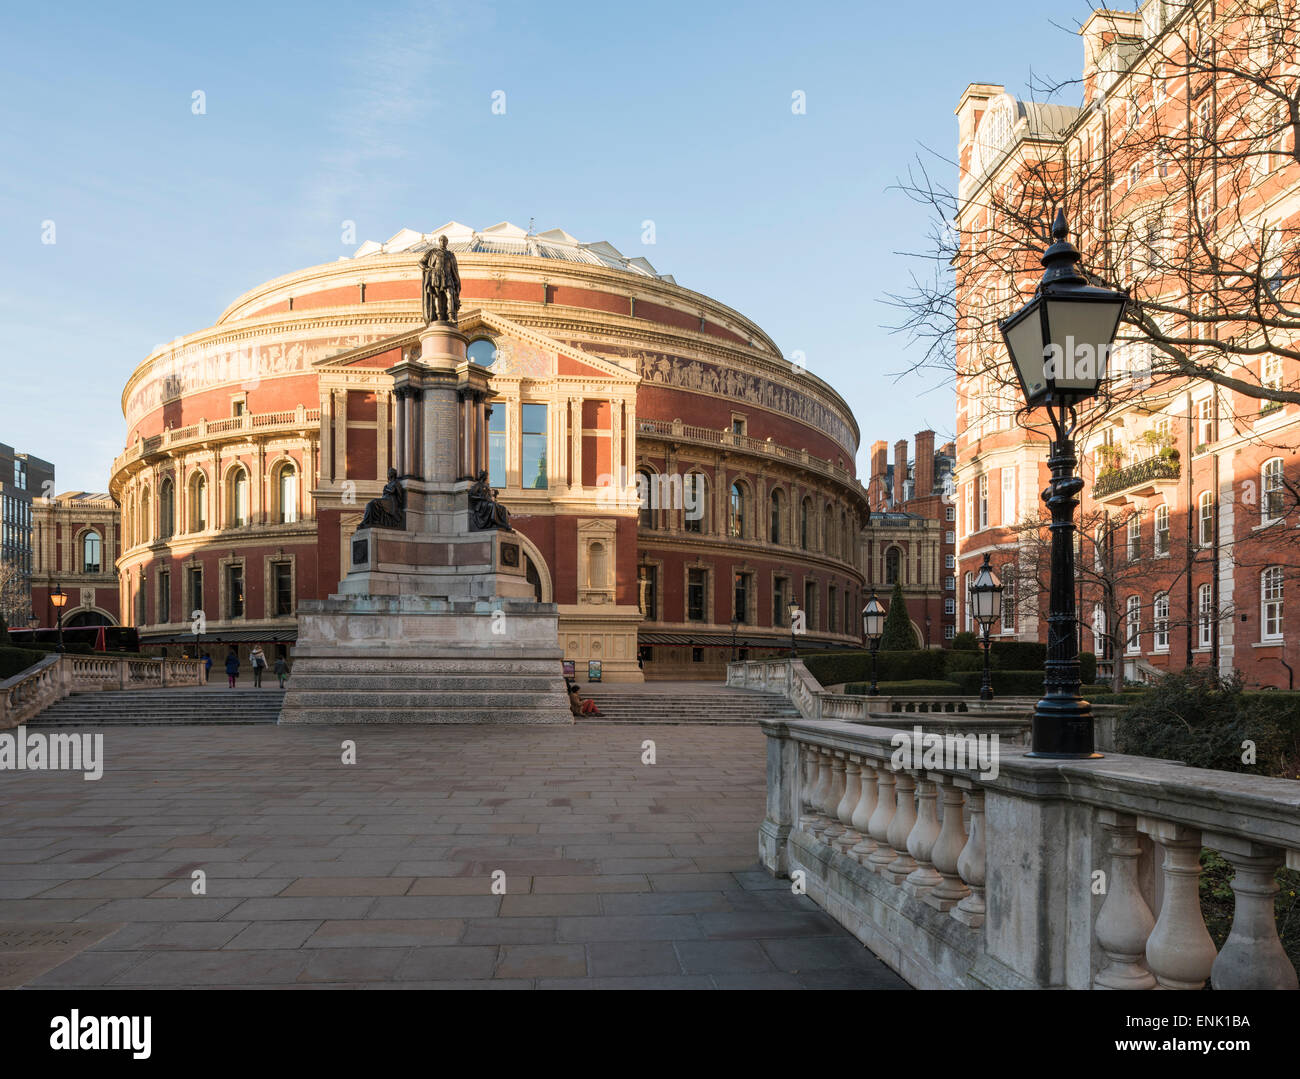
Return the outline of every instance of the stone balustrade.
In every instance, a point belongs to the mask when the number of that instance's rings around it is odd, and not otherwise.
[[[759,858],[774,875],[794,878],[813,900],[915,986],[959,988],[1101,988],[1164,989],[1297,988],[1297,974],[1280,945],[1273,914],[1274,876],[1282,864],[1300,870],[1300,782],[1191,768],[1171,762],[1116,755],[1088,761],[1038,760],[999,739],[971,713],[969,728],[955,727],[952,716],[936,716],[923,756],[903,752],[919,731],[832,718],[761,723],[767,738],[768,811],[759,833]],[[1198,893],[1201,848],[1216,850],[1235,867],[1233,928],[1222,949],[1216,950],[1201,916]],[[795,664],[784,661],[790,686],[803,682]],[[776,669],[759,673],[779,682]]]
[[[28,721],[58,701],[74,693],[195,685],[203,684],[203,665],[201,659],[160,659],[94,654],[57,653],[48,655],[32,667],[0,683],[0,729],[12,728]]]

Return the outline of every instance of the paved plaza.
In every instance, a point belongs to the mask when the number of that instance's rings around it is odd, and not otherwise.
[[[764,736],[752,727],[578,725],[573,727],[123,727],[104,729],[104,776],[88,782],[78,773],[0,771],[0,986],[54,987],[667,988],[905,988],[903,982],[810,902],[758,867],[754,850],[765,797]],[[196,869],[205,875],[206,895],[192,894]],[[355,741],[356,764],[341,762],[347,740]],[[646,740],[653,740],[656,763],[642,764]]]

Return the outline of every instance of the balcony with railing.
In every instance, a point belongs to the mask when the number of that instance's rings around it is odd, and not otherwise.
[[[1098,475],[1093,488],[1093,496],[1098,499],[1152,495],[1163,485],[1175,483],[1180,478],[1180,464],[1176,451],[1169,454],[1158,454],[1122,467],[1106,469]]]
[[[717,446],[729,447],[790,462],[848,483],[854,483],[852,472],[834,462],[811,454],[805,449],[797,449],[781,445],[770,439],[759,439],[736,433],[728,429],[717,429],[685,424],[679,420],[668,421],[642,418],[637,421],[638,434]]]
[[[173,449],[185,448],[219,435],[226,436],[239,433],[264,436],[285,434],[296,431],[318,429],[320,422],[320,408],[310,409],[300,406],[294,409],[262,413],[247,412],[241,415],[210,421],[205,419],[183,427],[167,428],[161,434],[139,439],[114,460],[112,475],[131,462]]]

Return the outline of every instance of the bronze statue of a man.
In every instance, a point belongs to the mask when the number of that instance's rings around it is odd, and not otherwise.
[[[387,482],[380,498],[374,499],[367,503],[359,528],[379,527],[405,530],[406,526],[406,496],[395,468],[389,468]]]
[[[470,531],[483,531],[494,530],[513,531],[509,518],[509,511],[497,498],[498,492],[492,489],[487,480],[487,472],[484,470],[479,473],[476,482],[469,488]]]
[[[446,235],[440,235],[437,246],[426,252],[420,263],[423,275],[422,287],[423,313],[427,322],[447,322],[457,318],[459,309],[460,279],[455,255],[448,248]]]

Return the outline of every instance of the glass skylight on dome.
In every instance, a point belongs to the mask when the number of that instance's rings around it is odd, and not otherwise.
[[[387,242],[366,241],[354,253],[353,258],[363,258],[370,255],[425,251],[437,244],[439,235],[446,235],[449,249],[457,253],[483,253],[544,258],[603,266],[674,283],[672,276],[657,273],[651,263],[643,257],[627,257],[606,241],[583,243],[563,230],[555,229],[540,233],[531,233],[509,222],[501,222],[479,232],[454,221],[425,233],[403,228]]]

